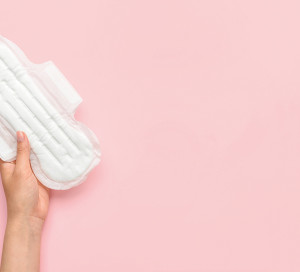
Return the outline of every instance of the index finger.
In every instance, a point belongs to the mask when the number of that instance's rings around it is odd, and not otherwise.
[[[1,158],[0,161],[0,172],[3,178],[4,176],[4,178],[12,174],[14,170],[15,166],[15,161],[9,162],[3,161]]]

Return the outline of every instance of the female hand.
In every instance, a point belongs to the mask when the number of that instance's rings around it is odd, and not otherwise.
[[[47,216],[49,204],[49,190],[39,182],[32,171],[30,161],[30,145],[27,137],[24,132],[17,132],[17,154],[16,161],[8,163],[0,160],[0,168],[3,186],[7,203],[7,222],[3,246],[2,259],[0,272],[10,272],[12,271],[25,272],[29,271],[34,272],[39,272],[40,256],[40,246],[43,224]]]
[[[30,154],[30,145],[27,137],[24,132],[17,132],[17,157],[15,162],[6,162],[0,161],[0,168],[3,186],[7,202],[7,206],[8,218],[21,216],[22,217],[30,217],[34,219],[39,219],[44,221],[48,213],[49,201],[49,189],[42,185],[37,179],[32,171],[29,158]]]

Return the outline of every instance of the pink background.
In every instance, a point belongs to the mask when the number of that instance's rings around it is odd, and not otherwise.
[[[72,190],[52,193],[51,206],[43,237],[42,250],[42,272],[89,271],[120,272],[287,272],[300,271],[300,75],[299,1],[253,0],[249,1],[195,0],[126,0],[45,1],[35,0],[20,1],[1,1],[0,33],[18,44],[33,62],[54,61],[84,98],[76,117],[93,129],[100,139],[103,156],[101,165],[92,172],[84,184]],[[0,244],[4,230],[6,217],[4,195],[0,190]]]

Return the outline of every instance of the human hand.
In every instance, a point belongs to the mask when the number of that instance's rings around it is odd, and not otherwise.
[[[7,272],[13,271],[24,272],[30,271],[35,272],[39,271],[40,250],[40,246],[43,224],[47,216],[49,204],[49,189],[43,186],[36,178],[32,170],[30,162],[30,145],[27,137],[24,132],[17,132],[17,156],[15,162],[5,162],[0,160],[0,168],[3,186],[7,203],[7,222],[3,246],[1,265],[0,272]]]
[[[8,219],[18,217],[29,218],[35,221],[39,221],[44,222],[48,213],[49,201],[49,189],[42,185],[35,176],[32,170],[29,158],[30,154],[30,145],[27,137],[24,132],[17,132],[17,157],[15,162],[5,162],[0,160],[0,168],[3,186],[7,203],[7,213]]]

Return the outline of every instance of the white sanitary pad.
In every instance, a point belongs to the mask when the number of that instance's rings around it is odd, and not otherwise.
[[[53,189],[62,190],[71,188],[84,181],[88,173],[100,162],[100,154],[98,141],[93,132],[82,124],[75,120],[74,115],[76,108],[82,101],[80,96],[54,64],[50,62],[39,64],[32,64],[20,49],[12,42],[0,36],[0,158],[5,161],[13,161],[16,157],[16,131],[24,131],[27,135],[31,145],[31,153],[30,157],[32,168],[37,178],[46,186]]]

